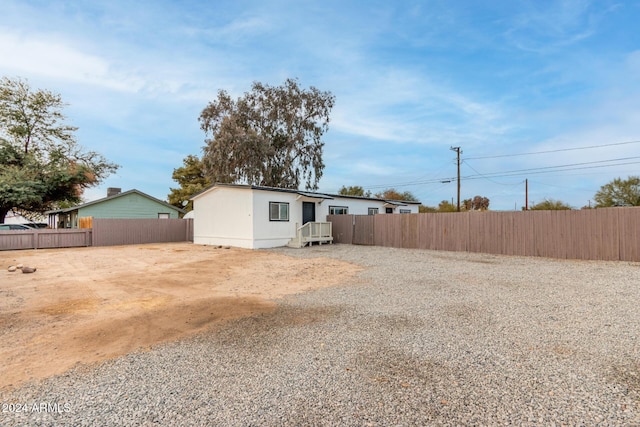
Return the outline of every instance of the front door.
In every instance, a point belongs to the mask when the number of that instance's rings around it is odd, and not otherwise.
[[[315,203],[311,202],[303,202],[303,216],[302,214],[303,219],[302,223],[305,224],[308,222],[315,222]]]

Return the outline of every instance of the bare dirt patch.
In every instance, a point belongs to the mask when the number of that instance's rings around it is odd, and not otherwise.
[[[336,285],[353,276],[361,267],[328,258],[300,259],[270,252],[235,249],[228,250],[188,244],[164,244],[112,247],[0,252],[0,361],[0,388],[11,388],[29,380],[43,378],[64,372],[79,363],[89,364],[194,334],[226,320],[275,310],[275,299],[317,288]],[[7,267],[18,263],[37,268],[34,274],[7,271]]]

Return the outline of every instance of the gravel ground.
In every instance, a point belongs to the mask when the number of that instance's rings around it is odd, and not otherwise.
[[[335,257],[368,267],[351,283],[283,299],[275,312],[231,322],[214,331],[107,362],[94,369],[81,369],[1,395],[0,425],[164,425],[187,426],[216,425],[354,425],[359,426],[454,425],[640,425],[640,263],[558,260],[340,245],[273,250],[297,257]],[[26,411],[15,413],[17,405],[26,405]]]

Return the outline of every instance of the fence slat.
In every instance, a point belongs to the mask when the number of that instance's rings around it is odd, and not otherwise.
[[[640,213],[636,208],[623,208],[618,210],[618,223],[621,231],[620,236],[619,248],[620,252],[620,259],[626,261],[636,261],[640,260],[640,220],[638,220]]]
[[[342,243],[353,244],[353,233],[354,215],[348,214],[346,215],[328,215],[326,220],[332,223],[333,243]]]
[[[374,233],[374,216],[370,215],[356,215],[353,230],[354,230],[353,239],[353,244],[358,245],[374,245],[375,240]]]

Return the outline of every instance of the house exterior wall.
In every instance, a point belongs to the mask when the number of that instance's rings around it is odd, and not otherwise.
[[[158,213],[168,214],[175,219],[179,218],[178,211],[172,209],[165,205],[156,202],[148,198],[135,193],[131,193],[99,203],[84,207],[78,208],[78,217],[111,218],[125,218],[129,219],[142,218],[158,218]]]
[[[296,235],[296,225],[302,225],[302,201],[297,194],[269,191],[253,190],[253,204],[254,244],[253,248],[268,248],[284,246]],[[289,203],[289,221],[270,221],[270,202]]]
[[[249,189],[217,187],[198,196],[193,199],[194,207],[194,243],[209,245],[228,245],[245,248],[254,248],[253,229],[253,191]]]
[[[405,206],[398,206],[394,209],[394,213],[419,213],[419,204],[408,204]],[[403,211],[409,211],[407,212],[401,212]]]
[[[371,200],[363,200],[344,198],[335,198],[332,200],[326,200],[322,205],[322,211],[321,215],[324,221],[326,221],[326,216],[329,215],[329,211],[330,207],[347,207],[347,214],[364,215],[368,215],[368,208],[378,208],[380,213],[384,213],[384,208],[382,207],[382,203]]]
[[[320,206],[320,220],[317,214],[316,219],[319,220],[325,221],[328,214],[329,216],[329,208],[332,206],[342,206],[348,208],[348,214],[361,215],[367,215],[369,208],[378,208],[378,214],[386,214],[385,203],[382,201],[361,199],[341,198],[336,197],[331,200],[325,200]],[[400,213],[400,209],[404,209],[409,210],[413,213],[418,213],[418,205],[408,205],[404,206],[394,206],[393,213]]]

